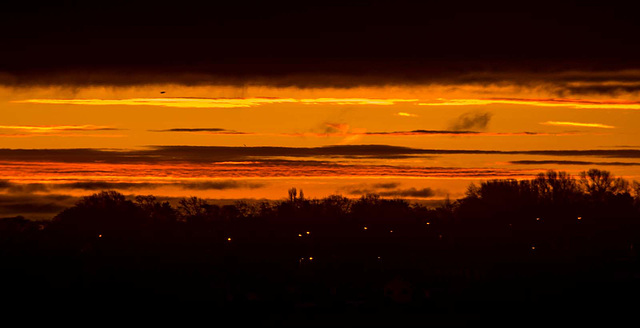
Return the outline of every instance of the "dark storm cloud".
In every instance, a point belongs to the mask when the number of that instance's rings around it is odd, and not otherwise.
[[[468,112],[462,114],[451,123],[450,129],[456,131],[466,132],[471,129],[481,130],[485,130],[491,119],[492,114],[488,112]]]
[[[3,15],[0,24],[0,83],[8,85],[134,85],[175,83],[188,84],[266,84],[278,86],[338,86],[455,82],[486,83],[516,80],[520,83],[530,83],[525,73],[538,74],[538,82],[549,81],[541,75],[563,71],[596,72],[640,68],[640,44],[634,41],[640,31],[637,4],[628,2],[538,1],[535,6],[525,2],[503,1],[311,1],[297,2],[267,1],[218,2],[120,1],[11,2],[3,5]]]

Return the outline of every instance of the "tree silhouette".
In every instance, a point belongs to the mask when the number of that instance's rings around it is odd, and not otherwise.
[[[537,178],[532,181],[533,187],[537,189],[542,201],[550,204],[575,201],[579,196],[580,192],[580,188],[576,181],[572,177],[571,175],[565,172],[557,172],[550,170],[545,173],[540,173]]]
[[[400,277],[412,286],[415,295],[403,305],[414,309],[452,313],[464,302],[481,310],[487,308],[485,300],[499,299],[528,306],[541,304],[557,299],[569,303],[585,299],[585,294],[575,295],[575,289],[566,289],[567,282],[592,286],[605,286],[609,294],[612,287],[637,292],[635,276],[638,265],[636,249],[640,243],[640,183],[630,184],[606,171],[590,170],[575,178],[564,172],[547,171],[528,180],[496,179],[470,185],[463,198],[432,208],[402,199],[389,199],[373,193],[356,199],[333,195],[320,199],[308,199],[296,188],[289,189],[289,198],[278,201],[239,201],[231,205],[210,204],[197,196],[181,199],[176,208],[152,195],[140,195],[132,199],[114,191],[106,191],[82,198],[78,203],[60,213],[48,224],[31,222],[21,217],[0,219],[0,262],[17,273],[0,270],[6,281],[16,282],[13,295],[25,294],[24,286],[32,284],[28,295],[36,297],[46,292],[56,295],[62,290],[90,303],[106,295],[125,298],[140,294],[153,301],[163,294],[167,299],[214,302],[223,311],[230,309],[247,310],[249,296],[267,311],[296,308],[302,304],[327,308],[337,304],[342,310],[358,302],[370,310],[385,306],[384,288],[395,277]],[[590,300],[615,300],[596,290]]]
[[[596,169],[592,169],[581,173],[581,183],[586,192],[594,199],[600,201],[604,200],[605,197],[617,194],[629,192],[629,185],[627,181],[621,178],[615,178],[610,172]]]
[[[188,219],[186,218],[204,217],[207,212],[207,207],[209,204],[203,199],[193,196],[192,197],[180,199],[179,203],[178,210],[183,218]]]
[[[294,186],[294,188],[290,188],[288,191],[289,196],[289,200],[290,202],[294,202],[296,200],[297,194],[297,190]]]
[[[135,204],[146,214],[147,218],[153,222],[175,222],[178,216],[178,212],[171,206],[169,202],[158,202],[155,196],[151,195],[139,195],[135,197]]]
[[[125,230],[130,228],[134,228],[145,221],[142,211],[131,201],[127,200],[125,196],[115,191],[103,191],[99,193],[84,197],[74,206],[63,211],[53,218],[53,223],[59,225],[63,225],[67,227],[75,226],[77,230],[87,229],[87,231],[97,232],[101,229],[114,230]]]

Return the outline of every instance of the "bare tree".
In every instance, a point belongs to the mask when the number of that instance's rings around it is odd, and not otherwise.
[[[629,192],[629,185],[627,181],[621,178],[616,178],[608,171],[595,169],[591,169],[588,171],[580,173],[581,179],[581,184],[587,193],[588,193],[593,197],[597,199],[602,199],[607,195]]]
[[[205,215],[207,206],[207,202],[203,199],[193,196],[189,198],[184,198],[179,201],[179,206],[178,208],[181,213],[182,214],[187,217],[201,216]]]
[[[296,200],[297,196],[297,189],[295,187],[288,190],[289,198],[290,201],[293,202]]]

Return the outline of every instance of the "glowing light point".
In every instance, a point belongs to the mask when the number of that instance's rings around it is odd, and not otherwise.
[[[310,262],[312,259],[313,261],[313,257],[309,257]]]
[[[537,219],[536,217],[536,221],[540,221],[540,220],[539,216]]]
[[[299,237],[302,237],[302,234],[298,234]]]
[[[368,228],[366,226],[362,229],[367,230]]]
[[[534,250],[537,248],[535,246],[531,246],[531,249]]]
[[[430,225],[430,222],[426,222],[426,225]]]
[[[579,220],[581,220],[583,218],[579,216],[579,217],[576,218]]]
[[[227,241],[231,242],[231,237],[229,237],[228,236]]]
[[[102,234],[99,234],[98,237],[101,238],[102,238]]]
[[[310,233],[311,232],[307,231],[306,234],[309,235]]]
[[[393,233],[393,230],[390,230],[390,233]]]

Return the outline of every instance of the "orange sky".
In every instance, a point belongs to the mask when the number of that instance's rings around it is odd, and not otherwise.
[[[177,197],[194,195],[211,198],[231,198],[282,199],[290,187],[303,188],[307,197],[322,197],[336,193],[357,197],[366,191],[423,200],[461,197],[470,182],[496,178],[526,178],[548,169],[563,170],[574,174],[596,166],[627,178],[640,180],[640,162],[635,154],[622,151],[639,148],[640,98],[636,93],[558,95],[555,89],[543,83],[527,86],[507,84],[461,84],[406,85],[342,88],[283,88],[255,85],[245,87],[162,85],[126,87],[0,87],[0,148],[13,151],[0,158],[0,182],[5,181],[4,195],[21,193],[85,195],[97,191],[86,184],[101,182],[127,194],[152,194]],[[221,146],[245,155],[215,154],[216,148],[195,149],[199,160],[166,151],[135,157],[155,146]],[[432,154],[361,153],[360,145],[382,145],[440,152]],[[612,154],[530,153],[544,150],[617,150]],[[77,160],[78,149],[96,149],[106,158]],[[345,146],[347,153],[316,150],[331,145]],[[310,155],[290,154],[289,149],[312,148]],[[285,148],[284,152],[256,151],[263,146]],[[29,158],[19,157],[15,151],[30,149]],[[473,151],[504,151],[508,153],[478,153]],[[68,149],[63,153],[42,150]],[[135,160],[123,161],[129,155]]]

